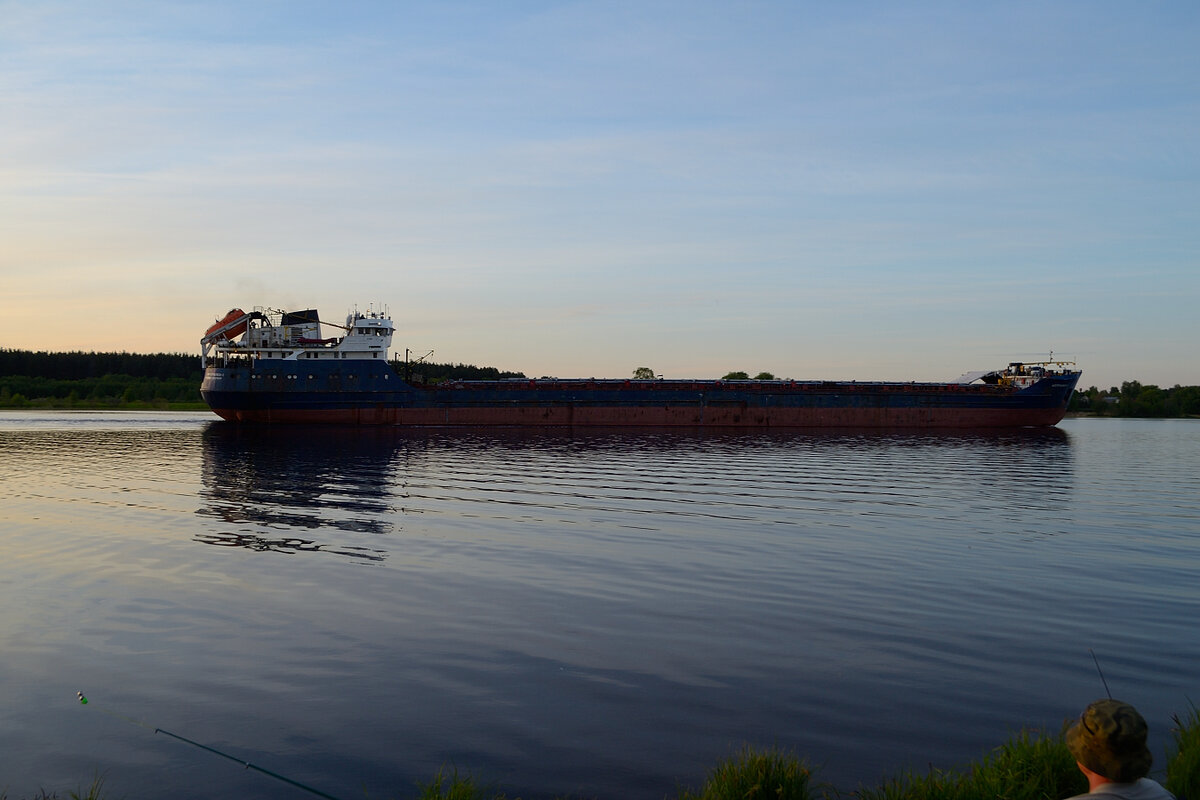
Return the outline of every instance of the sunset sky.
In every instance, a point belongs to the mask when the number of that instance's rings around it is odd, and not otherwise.
[[[8,2],[0,0],[0,348],[198,353],[203,330],[231,307],[315,308],[339,323],[352,307],[387,306],[397,324],[396,349],[434,350],[433,360],[497,366],[532,375],[622,377],[643,364],[672,379],[768,370],[780,377],[933,380],[1053,353],[1080,362],[1084,385],[1200,383],[1200,4],[1192,2],[933,3],[807,2]]]

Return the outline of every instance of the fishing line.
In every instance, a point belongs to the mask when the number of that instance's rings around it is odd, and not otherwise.
[[[299,782],[226,753],[219,750],[150,724],[99,706],[99,711],[137,726],[145,728],[156,734],[161,733],[167,736],[235,762],[247,769],[251,769],[328,800],[340,800],[340,799]],[[81,692],[77,692],[77,696],[81,705],[89,705],[89,699]]]
[[[1099,664],[1098,660],[1093,650],[1089,647],[1089,653],[1091,654],[1109,699],[1113,699],[1112,695]]]

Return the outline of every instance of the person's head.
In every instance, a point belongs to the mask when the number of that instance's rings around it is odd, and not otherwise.
[[[1090,770],[1112,781],[1120,783],[1132,782],[1148,775],[1153,757],[1146,745],[1147,727],[1145,720],[1132,705],[1111,699],[1103,699],[1091,703],[1067,730],[1065,736],[1067,746],[1077,761]]]

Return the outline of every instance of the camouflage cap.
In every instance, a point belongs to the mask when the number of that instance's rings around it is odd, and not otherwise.
[[[1072,755],[1089,770],[1119,783],[1133,782],[1147,775],[1152,762],[1152,756],[1146,745],[1147,725],[1143,717],[1129,704],[1109,698],[1092,702],[1066,731],[1065,740]]]

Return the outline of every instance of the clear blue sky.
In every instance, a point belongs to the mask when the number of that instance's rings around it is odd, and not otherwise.
[[[939,379],[1048,352],[1079,359],[1086,385],[1200,383],[1200,3],[482,2],[0,2],[0,348],[197,352],[201,332],[232,306],[313,307],[338,322],[352,305],[388,304],[399,330],[395,343],[444,360],[493,365],[535,375],[623,377],[644,364],[669,377],[714,377],[736,369],[794,378]]]

